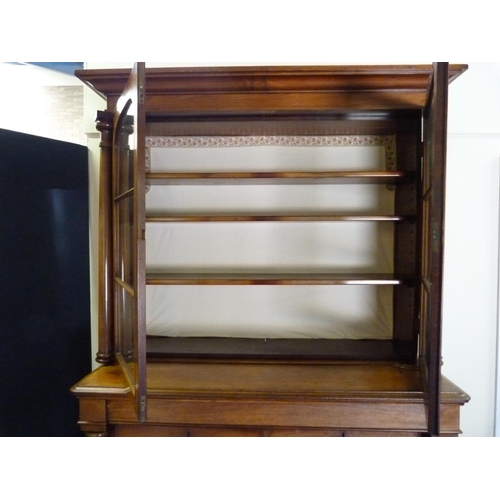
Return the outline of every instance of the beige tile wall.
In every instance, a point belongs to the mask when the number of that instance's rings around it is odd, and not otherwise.
[[[84,132],[83,119],[83,86],[48,86],[42,87],[44,120],[46,127],[43,135],[47,137],[64,141],[86,145],[87,139]]]

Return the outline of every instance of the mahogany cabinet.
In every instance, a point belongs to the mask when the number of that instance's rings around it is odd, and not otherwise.
[[[459,409],[470,397],[441,375],[441,305],[448,84],[466,70],[466,65],[330,66],[147,69],[139,62],[132,70],[77,70],[77,76],[107,99],[107,109],[97,114],[97,127],[101,134],[100,197],[99,341],[98,361],[104,365],[72,388],[80,403],[80,427],[90,435],[225,436],[282,436],[459,435]]]

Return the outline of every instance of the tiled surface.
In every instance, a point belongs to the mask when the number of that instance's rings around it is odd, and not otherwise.
[[[84,133],[83,122],[83,86],[53,86],[51,87],[43,87],[43,112],[44,110],[46,129],[44,135],[51,138],[84,145],[86,144],[86,137]]]

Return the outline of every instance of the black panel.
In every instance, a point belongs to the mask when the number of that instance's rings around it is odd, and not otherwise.
[[[77,399],[70,393],[70,388],[91,370],[90,337],[88,191],[88,156],[86,147],[0,129],[0,359],[0,390],[2,402],[0,406],[0,436],[80,436],[77,425],[78,415]]]

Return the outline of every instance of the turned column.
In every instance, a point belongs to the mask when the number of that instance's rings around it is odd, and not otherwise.
[[[105,365],[112,361],[115,353],[114,336],[114,295],[113,290],[114,286],[113,267],[113,230],[112,171],[113,112],[98,111],[96,119],[96,127],[101,135],[100,149],[99,200],[99,261],[98,284],[99,288],[98,299],[99,304],[98,351],[96,355],[96,361]]]

